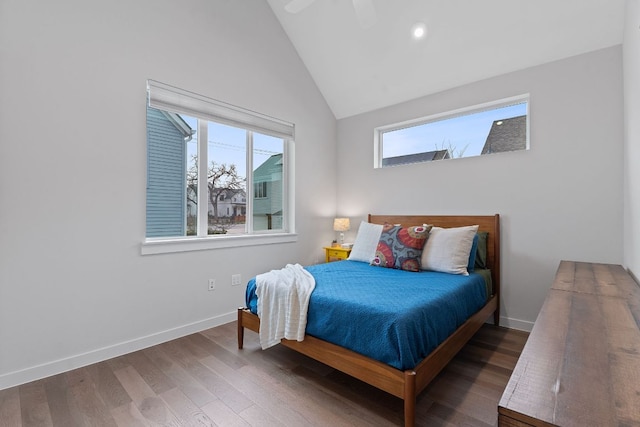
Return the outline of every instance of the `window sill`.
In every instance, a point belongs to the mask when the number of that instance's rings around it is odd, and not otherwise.
[[[170,238],[146,239],[141,246],[141,255],[147,255],[205,250],[261,245],[297,242],[297,234],[293,233],[275,233],[273,234],[261,234],[234,236]]]

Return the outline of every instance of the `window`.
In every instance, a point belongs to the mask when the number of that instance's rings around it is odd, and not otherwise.
[[[254,198],[262,198],[267,197],[267,182],[262,181],[264,182],[257,182],[255,186],[254,187]]]
[[[508,151],[529,150],[528,127],[528,111],[529,95],[524,95],[498,101],[377,128],[375,132],[375,151],[374,155],[376,168],[446,159],[477,156]]]
[[[236,107],[154,81],[149,80],[147,114],[147,186],[146,241],[186,238],[258,235],[292,232],[292,196],[288,193],[290,174],[288,167],[290,149],[293,143],[294,126],[286,122]],[[254,194],[254,198],[247,198],[246,194]]]

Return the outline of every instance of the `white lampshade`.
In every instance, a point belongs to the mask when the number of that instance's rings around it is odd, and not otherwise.
[[[335,218],[334,221],[333,227],[334,231],[338,231],[342,232],[347,231],[350,229],[350,222],[349,218]]]

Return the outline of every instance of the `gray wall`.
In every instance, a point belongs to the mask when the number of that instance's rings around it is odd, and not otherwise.
[[[640,0],[628,0],[627,7],[624,41],[624,104],[625,108],[624,181],[624,265],[636,278],[640,278]]]
[[[231,274],[241,273],[243,281],[260,272],[292,262],[309,263],[322,259],[322,246],[332,239],[331,223],[336,210],[335,119],[266,2],[251,0],[167,0],[107,1],[62,0],[56,1],[0,1],[0,388],[41,377],[232,320],[237,307],[243,304],[244,286],[231,287]],[[145,235],[145,182],[146,168],[145,87],[148,77],[296,124],[296,204],[298,243],[159,255],[140,256],[140,247]],[[207,278],[217,278],[217,290],[207,292]]]
[[[623,172],[622,48],[618,46],[478,82],[369,113],[338,121],[338,204],[341,215],[364,219],[367,213],[500,214],[502,227],[502,315],[504,324],[529,330],[536,317],[561,259],[614,263],[622,263],[623,257]],[[373,128],[380,126],[487,102],[530,92],[530,150],[380,169],[373,169]]]

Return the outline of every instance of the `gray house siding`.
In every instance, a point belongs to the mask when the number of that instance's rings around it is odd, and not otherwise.
[[[481,155],[493,153],[526,150],[526,137],[527,115],[520,116],[494,121],[491,128],[482,151]]]
[[[184,236],[186,232],[185,210],[186,206],[186,153],[185,136],[162,111],[147,107],[147,157],[146,230],[146,237],[157,237]]]
[[[448,159],[450,158],[448,150],[439,150],[398,156],[392,157],[383,158],[382,163],[382,167],[415,163],[431,161],[435,160]]]

